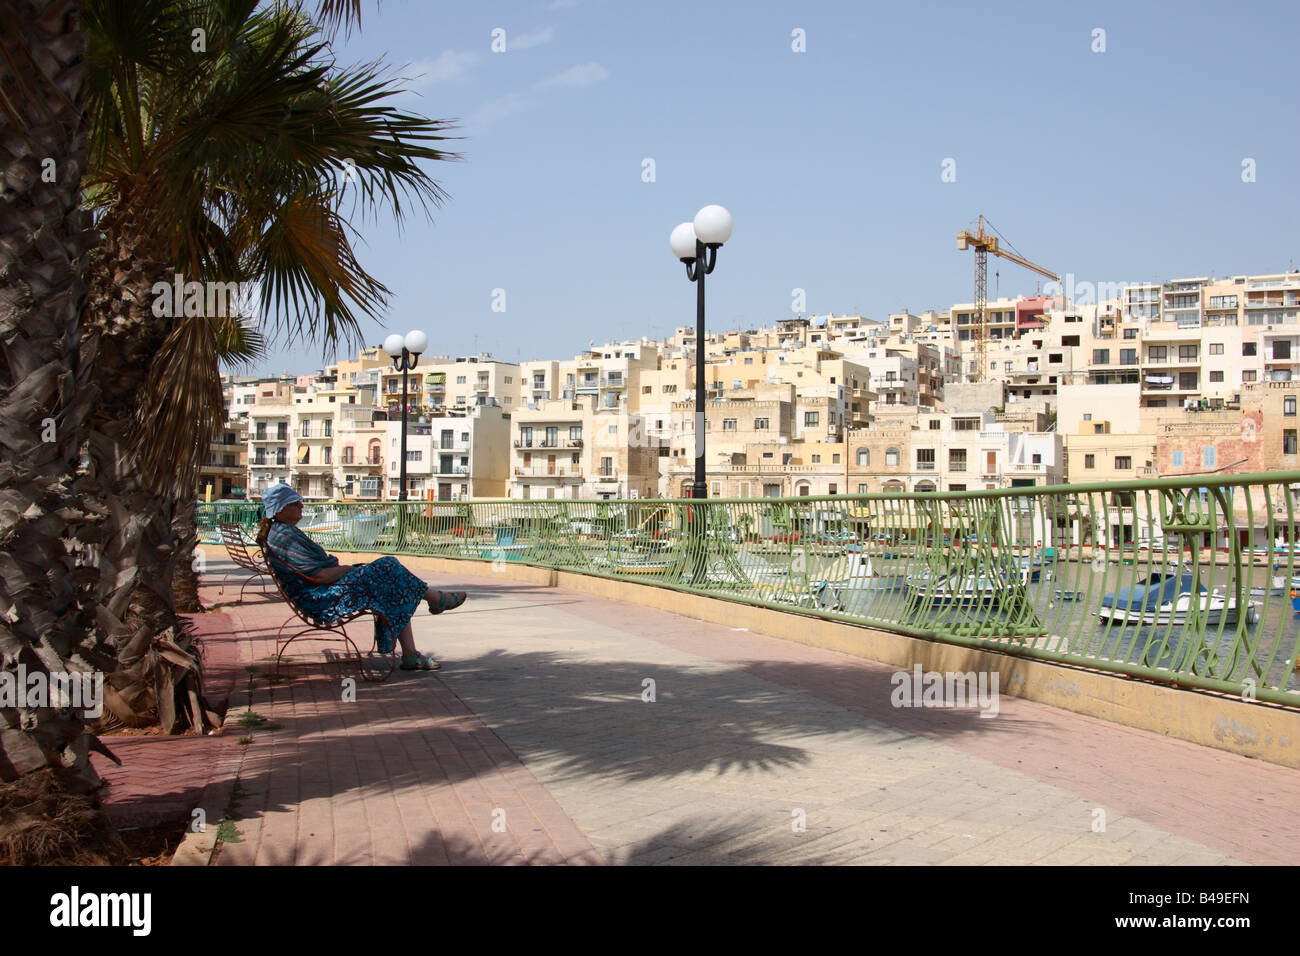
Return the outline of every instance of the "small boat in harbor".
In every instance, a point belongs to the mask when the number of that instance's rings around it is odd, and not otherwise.
[[[1217,591],[1211,593],[1204,585],[1194,586],[1193,574],[1156,572],[1137,584],[1104,596],[1098,615],[1103,622],[1131,625],[1180,626],[1197,617],[1208,626],[1237,623],[1240,610],[1235,599],[1225,597]],[[1252,624],[1258,622],[1259,616],[1255,603],[1247,602],[1244,612],[1247,623]]]
[[[970,574],[933,577],[928,575],[910,578],[905,582],[908,601],[915,604],[939,607],[993,607],[999,604],[1008,586],[1006,581],[998,577]]]

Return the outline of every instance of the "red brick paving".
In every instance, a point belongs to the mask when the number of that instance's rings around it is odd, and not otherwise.
[[[195,736],[145,736],[110,734],[101,739],[123,763],[120,767],[101,755],[92,754],[92,764],[108,785],[100,797],[109,816],[118,827],[151,826],[189,819],[193,808],[199,805],[204,789],[215,777],[227,772],[238,755],[235,738],[219,735]],[[231,618],[223,613],[211,612],[187,617],[194,624],[197,645],[202,649],[204,672],[204,693],[210,705],[223,712],[244,666],[240,656],[240,639],[233,631]],[[249,601],[259,600],[250,588]]]
[[[1296,862],[1297,814],[1300,810],[1300,774],[1292,769],[1001,694],[999,717],[983,720],[971,711],[892,707],[890,677],[901,668],[750,632],[742,632],[652,609],[637,608],[637,636],[739,668],[770,683],[806,693],[876,721],[927,738],[1078,795],[1111,812],[1115,810],[1243,860],[1261,864],[1292,865]],[[566,606],[566,612],[607,625],[618,625],[626,612],[614,603],[590,599]]]

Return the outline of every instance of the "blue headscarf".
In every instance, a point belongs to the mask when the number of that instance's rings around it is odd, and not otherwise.
[[[292,504],[303,500],[299,494],[290,486],[284,483],[278,483],[263,491],[262,502],[267,518],[272,518],[284,508]]]

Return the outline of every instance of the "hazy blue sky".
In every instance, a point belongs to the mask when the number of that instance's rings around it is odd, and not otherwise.
[[[731,209],[736,229],[708,283],[710,329],[746,328],[791,316],[792,289],[804,289],[809,313],[854,312],[882,320],[891,310],[943,308],[972,296],[972,254],[956,250],[955,234],[983,213],[1031,260],[1086,281],[1133,281],[1296,268],[1300,194],[1294,45],[1300,22],[1295,3],[1096,3],[626,2],[611,0],[459,3],[386,0],[363,3],[363,27],[335,44],[343,64],[381,57],[415,79],[402,103],[432,117],[459,119],[463,162],[432,168],[451,199],[430,223],[414,217],[400,235],[386,218],[365,224],[361,261],[393,290],[387,330],[425,329],[436,353],[492,352],[502,359],[569,358],[590,340],[661,333],[694,320],[694,289],[667,248],[670,230],[709,202]],[[1034,293],[1037,276],[994,258],[988,291],[1009,295]],[[256,370],[307,372],[323,363],[318,346],[274,354]],[[493,289],[505,289],[506,312],[492,312]],[[491,52],[495,28],[505,30],[506,53]],[[1256,182],[1242,182],[1246,158],[1254,159]],[[955,160],[956,182],[940,179],[948,158]],[[655,182],[642,181],[646,158],[654,160]],[[795,29],[804,31],[806,52],[793,51]]]

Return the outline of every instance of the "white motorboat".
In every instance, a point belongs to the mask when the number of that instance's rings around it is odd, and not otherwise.
[[[1198,618],[1207,626],[1237,623],[1240,611],[1235,598],[1228,598],[1217,591],[1211,592],[1202,584],[1194,589],[1194,575],[1163,572],[1156,572],[1134,585],[1104,596],[1098,614],[1102,621],[1125,625],[1184,626],[1190,619]],[[1255,603],[1247,602],[1244,612],[1248,624],[1257,623],[1259,616]]]

